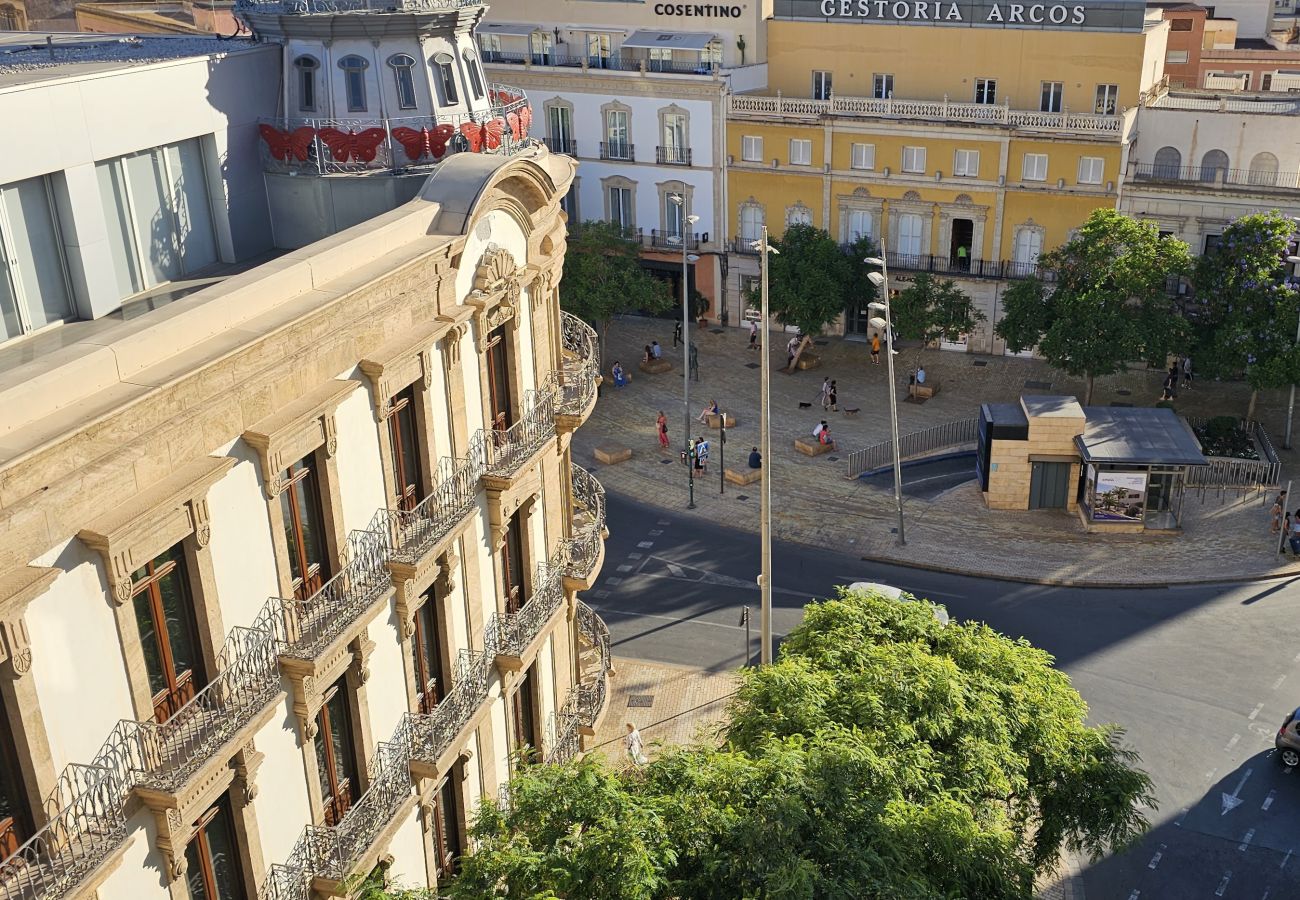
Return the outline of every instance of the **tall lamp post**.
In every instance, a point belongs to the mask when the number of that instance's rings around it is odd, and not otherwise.
[[[760,254],[761,286],[761,335],[760,447],[762,471],[760,482],[760,541],[761,545],[760,606],[760,662],[765,665],[773,662],[772,621],[771,503],[771,486],[772,476],[770,446],[770,356],[768,340],[771,335],[769,313],[769,254],[779,254],[778,250],[769,245],[767,226],[763,225],[760,240],[751,244]]]
[[[699,221],[699,216],[688,214],[685,194],[670,194],[668,199],[681,209],[683,214],[681,236],[671,235],[667,239],[669,243],[680,243],[682,248],[682,281],[681,285],[683,350],[683,388],[684,426],[683,433],[684,449],[687,453],[688,487],[688,509],[695,509],[694,496],[694,462],[689,455],[690,445],[691,417],[689,398],[690,368],[690,338],[688,272],[689,263],[699,260],[698,256],[688,253],[690,227]]]
[[[1291,444],[1293,413],[1295,404],[1296,386],[1294,381],[1290,388],[1289,400],[1287,413],[1285,433],[1283,444],[1283,449],[1291,449]],[[1293,264],[1300,264],[1300,256],[1290,255],[1286,259],[1287,262]],[[1298,320],[1296,341],[1300,344],[1300,320]]]
[[[893,342],[892,320],[889,299],[887,261],[882,257],[869,257],[864,259],[865,264],[881,268],[881,272],[870,272],[867,277],[881,292],[882,300],[868,304],[869,310],[883,312],[884,317],[874,316],[868,321],[873,327],[886,329],[886,342],[892,439],[894,462],[894,491],[897,516],[898,545],[905,545],[899,432],[894,367],[894,356],[896,352]]]

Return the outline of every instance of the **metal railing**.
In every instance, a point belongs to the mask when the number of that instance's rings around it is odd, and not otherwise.
[[[237,0],[235,7],[237,11],[245,13],[277,15],[312,14],[329,14],[353,12],[440,11],[483,6],[485,0]]]
[[[562,553],[557,553],[556,558],[536,567],[531,594],[517,612],[494,613],[485,630],[485,646],[492,648],[495,655],[518,657],[535,637],[540,633],[542,627],[564,601],[565,593],[562,581]]]
[[[585,578],[590,575],[599,555],[605,527],[605,492],[603,486],[587,470],[576,464],[571,464],[571,488],[574,505],[574,520],[571,534],[562,544],[564,570],[570,577]]]
[[[682,250],[682,234],[678,231],[668,231],[656,229],[652,229],[649,236],[649,246],[657,248],[666,248],[678,251]],[[690,231],[685,237],[687,250],[692,251],[697,250],[700,242],[699,235]]]
[[[1280,484],[1281,463],[1271,440],[1263,426],[1255,420],[1238,420],[1238,426],[1252,437],[1260,452],[1261,459],[1253,460],[1228,457],[1206,456],[1209,465],[1188,467],[1184,483],[1187,488],[1214,490],[1254,490],[1275,487]],[[1208,423],[1208,419],[1197,417],[1184,417],[1191,428],[1202,427]]]
[[[549,150],[554,153],[563,154],[574,156],[578,156],[577,143],[575,139],[546,137],[545,142]]]
[[[728,113],[743,116],[819,117],[838,116],[972,123],[1042,132],[1064,132],[1119,139],[1121,131],[1122,116],[1064,111],[1059,113],[1011,109],[1008,101],[1001,104],[984,104],[952,101],[945,96],[942,100],[922,100],[833,96],[828,99],[788,98],[779,93],[774,96],[734,94],[728,96]]]
[[[388,542],[390,558],[413,566],[475,508],[480,477],[485,469],[481,432],[471,443],[468,456],[462,459],[445,457],[439,461],[434,491],[410,510],[384,509],[377,513],[370,529],[384,535]]]
[[[556,414],[570,416],[579,416],[589,408],[595,396],[598,383],[600,361],[597,337],[590,325],[570,313],[561,311],[561,334],[563,357],[561,366],[551,373],[556,393]]]
[[[1138,163],[1132,167],[1132,179],[1137,182],[1170,183],[1183,183],[1214,187],[1224,187],[1248,190],[1257,189],[1277,189],[1292,191],[1300,189],[1300,172],[1286,172],[1223,168],[1212,166],[1175,166],[1156,164]]]
[[[939,450],[976,442],[978,435],[978,417],[947,422],[902,436],[899,442],[899,460],[923,455]],[[860,475],[892,464],[894,460],[893,445],[889,440],[866,448],[854,451],[849,454],[847,466],[847,477],[854,478]]]
[[[692,166],[692,152],[690,148],[656,146],[656,163],[661,164]]]
[[[576,621],[578,633],[597,653],[597,666],[594,675],[584,671],[580,682],[574,687],[561,710],[553,714],[550,729],[550,748],[545,758],[546,763],[560,763],[571,759],[581,751],[581,728],[594,726],[608,696],[608,675],[612,668],[608,627],[588,605],[580,601],[577,605]]]
[[[410,758],[432,765],[449,749],[457,736],[487,696],[491,659],[488,653],[462,649],[457,660],[451,689],[429,714],[406,714]]]
[[[891,270],[907,272],[926,272],[945,275],[955,278],[978,278],[1014,280],[1036,277],[1047,282],[1055,282],[1057,273],[1034,262],[1022,262],[1010,260],[985,260],[960,257],[954,254],[944,255],[903,253],[895,251],[886,251],[885,255]],[[758,251],[752,247],[753,240],[742,237],[735,237],[728,244],[732,253],[757,257]],[[846,250],[849,245],[841,244]]]
[[[633,144],[626,142],[600,142],[600,159],[607,160],[635,161],[635,148]]]
[[[480,432],[484,455],[486,473],[506,477],[513,475],[524,462],[555,436],[555,391],[549,384],[545,390],[526,392],[524,416],[506,429],[486,429]]]
[[[313,659],[350,627],[367,607],[386,590],[392,587],[391,575],[385,564],[389,556],[388,542],[385,535],[370,531],[354,531],[348,538],[348,561],[341,571],[305,600],[285,599],[281,600],[285,623],[285,646],[281,651],[284,655],[301,659]]]

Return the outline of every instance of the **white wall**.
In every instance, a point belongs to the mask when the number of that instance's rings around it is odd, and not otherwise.
[[[395,833],[389,846],[394,862],[388,873],[393,883],[406,887],[421,887],[427,884],[428,877],[426,873],[424,838],[417,806],[413,807]]]
[[[259,473],[254,451],[240,440],[231,449],[231,454],[242,460],[208,491],[208,505],[211,523],[211,539],[209,545],[223,624],[227,635],[233,627],[250,627],[268,599],[280,593],[265,496],[259,483]]]
[[[430,455],[432,462],[436,465],[441,458],[452,456],[451,433],[449,418],[449,401],[447,381],[441,349],[436,349],[432,355],[432,376],[429,390],[431,413],[428,431],[422,436],[431,440]]]
[[[552,713],[562,705],[565,698],[556,696],[555,691],[554,664],[554,632],[542,643],[536,660],[537,686],[540,702],[538,708],[544,735],[549,725]]]
[[[398,636],[395,600],[390,600],[368,626],[368,634],[375,647],[369,658],[370,679],[366,683],[366,695],[370,716],[371,732],[376,740],[388,740],[409,707],[404,661]]]
[[[98,900],[169,900],[171,895],[164,880],[166,866],[160,854],[156,850],[156,828],[153,814],[146,809],[142,809],[128,820],[128,835],[121,860],[97,891]]]
[[[506,708],[506,702],[501,693],[501,688],[499,680],[491,688],[488,702],[492,705],[489,717],[493,730],[493,741],[496,752],[496,758],[493,762],[496,767],[496,784],[508,784],[510,773],[510,752],[509,729]]]
[[[1183,167],[1199,167],[1205,154],[1217,148],[1227,154],[1231,169],[1248,169],[1255,154],[1266,151],[1278,157],[1280,174],[1300,172],[1300,116],[1295,115],[1292,100],[1272,100],[1261,102],[1261,107],[1292,110],[1273,115],[1155,107],[1144,107],[1138,113],[1136,138],[1131,158],[1140,163],[1152,164],[1160,147],[1171,146],[1180,151]]]
[[[55,772],[60,772],[69,762],[89,763],[120,719],[135,719],[118,630],[102,570],[103,558],[74,538],[32,563],[39,566],[52,566],[64,569],[47,591],[32,601],[25,616],[32,644],[32,676],[44,717]]]
[[[1267,36],[1272,25],[1273,7],[1271,0],[1218,0],[1213,5],[1217,17],[1234,19],[1238,22],[1237,37],[1242,38],[1263,38]]]
[[[470,604],[478,604],[481,612],[481,620],[485,626],[496,611],[496,599],[499,589],[496,580],[494,560],[489,546],[487,534],[489,520],[484,496],[481,492],[477,501],[478,511],[465,533],[466,551],[476,553],[478,557],[479,585],[478,597],[470,597]]]
[[[305,824],[311,821],[310,808],[306,779],[317,777],[315,772],[306,770],[297,740],[293,712],[287,700],[278,707],[276,716],[256,734],[255,744],[265,758],[257,774],[258,795],[253,801],[266,864],[282,863],[287,859]]]
[[[367,527],[378,510],[387,506],[378,432],[374,417],[373,393],[369,381],[364,380],[361,389],[352,392],[337,408],[335,415],[338,442],[336,460],[344,525],[347,532]]]

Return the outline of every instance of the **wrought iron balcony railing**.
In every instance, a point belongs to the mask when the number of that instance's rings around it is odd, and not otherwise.
[[[577,144],[576,140],[565,138],[546,137],[545,142],[549,150],[554,153],[565,154],[572,156],[578,156]]]
[[[1235,169],[1210,165],[1190,166],[1139,163],[1132,165],[1130,179],[1135,182],[1196,185],[1197,189],[1212,188],[1254,192],[1270,192],[1277,191],[1294,192],[1300,188],[1300,172],[1281,172],[1270,169]]]
[[[484,0],[237,0],[235,5],[238,12],[273,15],[324,15],[349,12],[373,12],[377,13],[443,11],[477,7],[484,4]]]
[[[565,595],[562,579],[561,553],[555,559],[537,566],[531,595],[517,612],[494,613],[487,626],[485,633],[485,645],[498,657],[520,658],[528,646],[539,634],[543,626],[563,603]]]
[[[462,649],[459,655],[451,689],[429,714],[407,714],[407,734],[409,741],[411,759],[432,767],[453,744],[456,737],[487,697],[491,661],[487,653]]]
[[[618,141],[614,142],[600,142],[600,160],[612,160],[635,161],[635,146],[628,142]]]
[[[669,147],[656,146],[656,163],[661,164],[666,164],[692,166],[692,149],[678,146]]]
[[[561,366],[553,372],[552,380],[556,390],[556,411],[558,415],[578,417],[588,410],[595,396],[599,380],[599,349],[595,331],[588,324],[572,314],[561,311],[561,332],[563,357]]]
[[[585,580],[590,577],[600,555],[605,533],[605,492],[603,486],[584,468],[573,463],[571,467],[571,486],[574,505],[573,533],[564,541],[562,546],[565,574],[570,577]]]
[[[484,470],[484,457],[481,433],[471,444],[467,457],[462,459],[444,458],[440,461],[435,479],[437,486],[431,494],[410,510],[385,509],[378,512],[370,528],[384,535],[389,542],[389,558],[413,566],[475,508],[479,480]]]
[[[525,414],[507,429],[488,429],[480,432],[484,454],[486,474],[507,478],[513,476],[523,464],[555,436],[555,390],[547,385],[543,390],[526,392],[524,404]]]
[[[285,633],[284,655],[299,659],[314,659],[350,627],[383,592],[392,586],[391,574],[384,564],[390,556],[386,536],[372,531],[354,531],[348,538],[348,561],[340,572],[329,580],[315,593],[303,600],[282,599]]]
[[[682,251],[682,234],[678,231],[672,231],[652,229],[650,235],[650,246],[657,248],[665,248],[678,251]],[[686,249],[690,251],[698,250],[700,242],[700,236],[692,231],[685,236]]]
[[[578,601],[576,620],[579,634],[597,654],[595,670],[584,672],[580,683],[574,687],[561,710],[552,716],[550,748],[544,760],[548,763],[559,763],[569,760],[581,752],[581,736],[583,728],[592,729],[606,703],[608,692],[608,676],[612,668],[609,631],[602,619],[586,604]]]

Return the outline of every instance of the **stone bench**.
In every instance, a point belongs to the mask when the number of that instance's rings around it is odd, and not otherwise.
[[[835,449],[835,443],[824,444],[813,438],[810,437],[806,438],[796,438],[794,442],[794,448],[799,452],[807,456],[813,457],[830,452]]]
[[[650,374],[662,374],[672,370],[672,364],[668,359],[660,359],[640,362],[638,368],[643,372]]]
[[[596,460],[602,464],[611,465],[623,462],[632,458],[632,450],[626,446],[606,443],[595,447],[593,453]]]
[[[721,414],[710,414],[706,416],[705,420],[708,427],[716,429],[720,427],[720,419],[725,415],[725,427],[732,428],[736,426],[736,421],[734,416],[728,412]]]
[[[728,468],[725,469],[724,477],[727,481],[739,485],[749,485],[760,481],[762,476],[762,469],[743,468],[739,469]]]
[[[940,388],[940,383],[936,380],[928,380],[923,384],[916,384],[914,383],[909,386],[909,395],[918,399],[929,399],[939,392]]]

